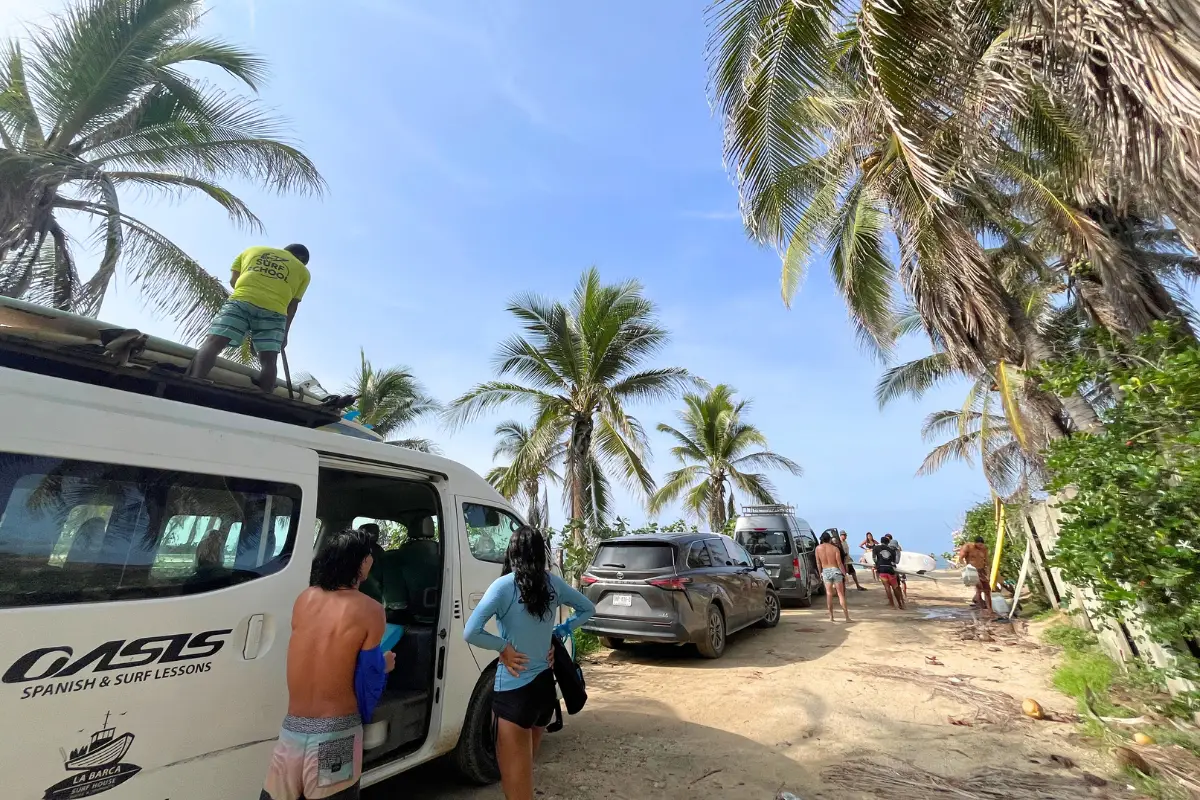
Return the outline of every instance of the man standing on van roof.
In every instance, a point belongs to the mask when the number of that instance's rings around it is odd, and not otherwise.
[[[394,653],[379,650],[386,625],[382,605],[358,590],[372,567],[375,536],[363,530],[344,530],[330,535],[313,562],[312,585],[299,596],[292,610],[292,630],[287,657],[288,712],[272,756],[260,800],[357,800],[363,751],[363,722],[369,722],[395,662]]]
[[[261,364],[261,372],[257,385],[265,392],[273,392],[276,382],[278,353],[286,346],[288,334],[299,304],[309,284],[309,251],[303,244],[291,244],[282,249],[262,246],[246,249],[233,262],[230,281],[233,291],[212,322],[206,339],[189,366],[188,377],[204,379],[212,369],[219,354],[227,347],[239,347],[248,334]]]

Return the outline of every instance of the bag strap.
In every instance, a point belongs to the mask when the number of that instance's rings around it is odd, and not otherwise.
[[[545,728],[548,733],[555,733],[560,731],[564,728],[563,719],[560,701],[556,697],[553,721]]]

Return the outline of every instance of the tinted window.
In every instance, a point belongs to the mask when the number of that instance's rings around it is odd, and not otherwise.
[[[687,562],[688,567],[694,569],[706,568],[712,566],[711,558],[703,542],[695,542],[690,546]]]
[[[732,559],[729,555],[722,540],[717,539],[713,539],[706,542],[712,558],[714,566],[726,566]]]
[[[785,530],[773,531],[743,530],[736,532],[736,541],[746,549],[750,555],[764,556],[769,555],[786,555],[791,553],[790,538]]]
[[[593,561],[593,566],[605,569],[617,569],[635,571],[646,571],[670,568],[674,563],[672,546],[667,544],[602,544]]]
[[[463,503],[463,510],[469,547],[474,558],[483,561],[503,564],[511,537],[520,526],[521,522],[507,512],[487,506],[471,503]]]
[[[737,566],[746,567],[751,566],[751,560],[748,554],[737,544],[731,541],[725,543],[728,551],[731,558]]]
[[[300,489],[290,485],[212,475],[53,458],[0,453],[0,607],[110,601],[209,591],[266,575],[284,566],[291,551],[300,510]]]

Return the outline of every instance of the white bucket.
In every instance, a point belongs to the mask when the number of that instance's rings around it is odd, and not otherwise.
[[[363,746],[364,750],[368,750],[379,747],[386,742],[389,729],[389,723],[385,720],[381,720],[369,724],[364,727],[363,736]]]
[[[1009,614],[1010,608],[1008,601],[997,591],[992,594],[992,608],[995,613],[1002,616],[1006,616]]]

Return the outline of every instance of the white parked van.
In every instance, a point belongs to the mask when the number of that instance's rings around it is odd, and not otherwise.
[[[0,721],[5,798],[64,800],[102,795],[105,800],[217,800],[257,797],[286,706],[285,665],[293,601],[308,583],[313,552],[325,532],[374,521],[384,529],[385,548],[368,581],[392,623],[404,625],[389,683],[366,738],[364,786],[447,753],[473,782],[498,778],[490,737],[494,653],[473,649],[462,640],[463,620],[501,570],[502,555],[519,520],[507,502],[475,473],[451,460],[313,428],[337,413],[300,403],[185,380],[127,353],[105,362],[95,351],[0,335]]]

